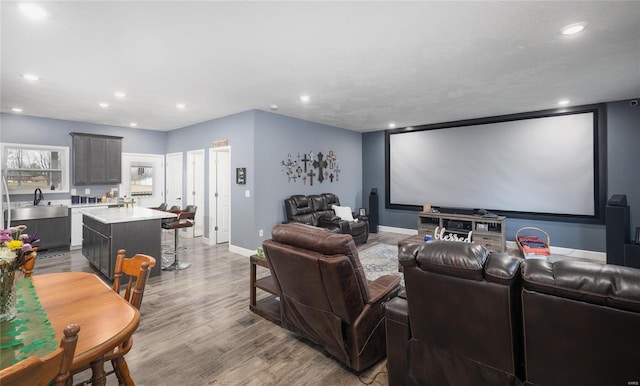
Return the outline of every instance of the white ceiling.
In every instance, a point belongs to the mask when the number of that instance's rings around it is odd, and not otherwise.
[[[616,2],[551,1],[471,2],[426,1],[422,2],[320,2],[110,1],[41,1],[49,16],[39,23],[25,18],[18,10],[17,2],[1,1],[1,111],[11,113],[11,107],[21,107],[27,115],[121,126],[137,121],[139,129],[170,130],[252,109],[269,110],[272,104],[278,105],[277,113],[360,132],[384,129],[393,121],[400,127],[555,108],[559,99],[568,98],[571,106],[640,97],[640,1]],[[571,37],[559,34],[561,26],[582,21],[589,23],[584,32]],[[36,73],[42,79],[31,83],[20,77],[21,73]],[[115,90],[125,90],[129,96],[122,101],[113,96]],[[302,93],[313,98],[307,105],[298,100]],[[180,101],[189,107],[181,112],[174,106]],[[99,101],[112,104],[108,110],[98,106]]]

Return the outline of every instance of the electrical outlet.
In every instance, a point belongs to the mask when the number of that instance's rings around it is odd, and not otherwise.
[[[249,198],[250,196],[250,190],[245,190],[245,197]]]
[[[259,237],[263,237],[264,234],[263,229],[260,229],[259,232]]]
[[[85,188],[85,194],[88,194],[86,195],[90,194],[90,188]]]

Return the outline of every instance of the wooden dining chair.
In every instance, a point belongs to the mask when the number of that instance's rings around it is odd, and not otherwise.
[[[38,247],[33,247],[33,256],[23,264],[20,268],[20,269],[23,273],[24,278],[25,277],[31,277],[33,271],[35,266]]]
[[[124,249],[120,249],[117,254],[113,284],[112,289],[139,310],[141,306],[147,279],[151,269],[155,266],[156,261],[153,257],[142,254],[137,254],[130,258],[125,258],[126,252]],[[133,338],[129,337],[110,352],[105,355],[104,362],[112,362],[113,370],[106,372],[106,376],[115,373],[118,379],[119,385],[135,386],[124,357],[131,350],[133,343]],[[74,369],[74,374],[86,370],[86,368]],[[86,381],[79,384],[91,383]],[[124,293],[122,293],[122,287],[124,287]]]
[[[70,375],[70,369],[73,359],[77,342],[80,326],[76,324],[70,324],[64,330],[64,336],[61,340],[59,348],[53,352],[41,358],[32,356],[14,365],[0,371],[0,385],[5,386],[43,386],[51,384],[58,386],[64,386]]]

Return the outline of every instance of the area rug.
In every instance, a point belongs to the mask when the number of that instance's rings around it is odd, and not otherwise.
[[[45,251],[39,252],[41,251],[37,252],[36,259],[38,259],[42,260],[51,258],[56,257],[60,257],[66,252],[62,251]]]
[[[364,269],[367,279],[372,280],[384,275],[396,275],[401,277],[401,283],[404,287],[404,281],[403,274],[398,271],[398,249],[397,245],[379,244],[375,245],[358,252],[359,259]]]

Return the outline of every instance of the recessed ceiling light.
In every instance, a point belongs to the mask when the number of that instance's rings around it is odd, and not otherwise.
[[[300,101],[304,103],[306,103],[310,102],[310,96],[306,95],[301,95],[300,97]]]
[[[570,100],[566,99],[562,99],[557,102],[557,104],[561,106],[565,106],[569,104],[570,102]]]
[[[585,22],[580,22],[576,23],[573,23],[566,26],[561,29],[561,33],[564,35],[572,35],[578,33],[582,31],[586,28],[587,23]]]
[[[396,124],[393,122],[392,122],[388,124],[388,128],[392,129],[396,127]]]
[[[137,123],[135,122],[131,122],[129,125],[132,127],[137,127]]]
[[[109,103],[102,102],[98,104],[100,105],[99,106],[103,108],[108,108],[110,106]]]
[[[274,104],[273,104],[271,105],[270,106],[270,110],[274,111],[278,109],[278,105]]]
[[[176,103],[176,108],[181,109],[185,109],[187,107],[186,104],[182,103],[178,103],[177,105]]]
[[[19,113],[23,112],[23,109],[18,107],[13,107],[11,110],[14,112]]]
[[[47,12],[41,7],[35,4],[29,3],[23,3],[18,6],[20,10],[27,18],[34,20],[42,20],[47,16]]]
[[[124,92],[120,91],[116,91],[115,93],[114,91],[114,95],[119,98],[124,98],[128,95]]]
[[[21,74],[22,77],[27,80],[31,81],[35,81],[40,80],[40,77],[38,75],[27,73],[23,73],[25,74]]]

